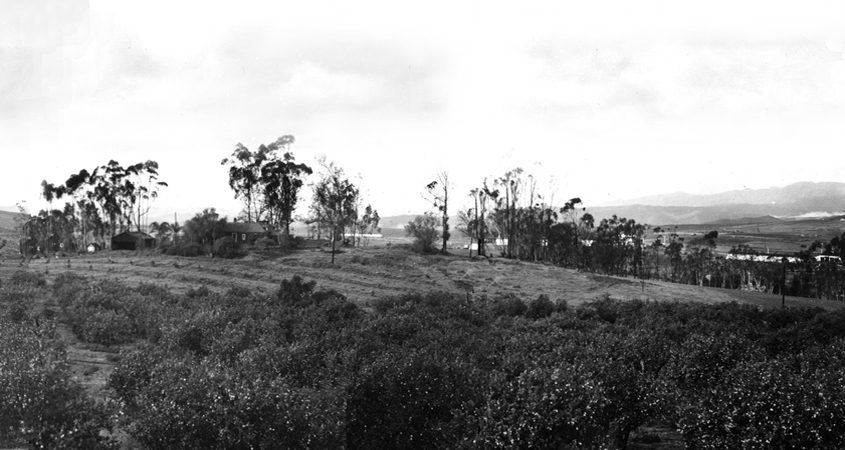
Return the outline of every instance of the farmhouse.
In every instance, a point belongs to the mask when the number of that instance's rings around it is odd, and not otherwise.
[[[770,263],[781,263],[785,259],[790,263],[796,264],[801,262],[800,257],[771,254],[755,254],[733,253],[728,253],[725,257],[726,260],[748,261]]]
[[[230,236],[236,243],[254,243],[256,239],[263,237],[274,237],[276,233],[274,228],[270,225],[266,223],[250,222],[235,222],[231,223],[227,223],[223,225],[221,231],[224,236]]]
[[[839,256],[831,255],[817,255],[815,256],[814,257],[815,261],[820,262],[832,262],[840,264],[843,262]]]
[[[112,237],[111,242],[111,250],[132,250],[153,249],[156,245],[156,239],[144,232],[124,232]]]

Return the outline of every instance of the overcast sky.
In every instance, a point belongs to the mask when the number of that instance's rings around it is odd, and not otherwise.
[[[116,160],[125,165],[150,159],[160,162],[162,179],[170,183],[156,204],[160,212],[197,210],[210,206],[230,215],[239,211],[220,163],[240,142],[252,149],[288,133],[297,137],[293,152],[299,161],[311,164],[319,154],[336,162],[361,184],[367,200],[385,215],[423,212],[422,189],[440,169],[448,171],[455,186],[455,207],[468,205],[467,190],[516,166],[534,174],[542,191],[553,193],[556,204],[576,195],[591,205],[652,194],[680,191],[703,194],[742,188],[764,188],[799,181],[845,181],[845,10],[832,2],[517,2],[508,5],[492,2],[231,2],[4,0],[0,5],[0,208],[25,199],[31,210],[38,210],[41,179],[61,184],[70,173]]]

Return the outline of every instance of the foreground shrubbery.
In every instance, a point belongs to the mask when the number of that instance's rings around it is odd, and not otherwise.
[[[81,387],[72,380],[64,350],[58,342],[54,325],[46,311],[38,311],[33,307],[35,298],[44,296],[48,293],[39,287],[44,285],[43,277],[15,274],[0,289],[0,447],[26,445],[35,448],[68,449],[93,449],[113,447],[113,442],[102,436],[101,431],[111,429],[108,410],[86,397]]]
[[[364,312],[337,293],[319,290],[297,278],[285,283],[273,299],[234,293],[227,295],[207,294],[188,318],[167,330],[160,343],[131,354],[116,370],[111,382],[125,408],[128,428],[139,441],[152,448],[230,447],[247,443],[256,447],[282,441],[288,447],[408,448],[518,448],[623,447],[637,426],[659,425],[679,428],[690,447],[841,447],[845,440],[833,431],[845,426],[845,384],[838,381],[843,359],[842,314],[817,311],[763,311],[738,305],[660,304],[600,300],[569,310],[544,297],[526,303],[507,297],[475,305],[448,294],[411,295],[374,302],[372,314]]]
[[[161,328],[166,320],[164,304],[177,301],[167,291],[153,285],[142,285],[134,290],[113,281],[103,281],[92,283],[77,275],[66,273],[58,276],[53,285],[53,291],[74,333],[81,339],[88,342],[106,345],[124,344],[139,339],[157,340],[161,333]]]
[[[96,341],[106,334],[84,315],[113,314],[126,332],[118,340],[143,340],[139,349],[124,354],[110,379],[123,429],[144,446],[151,448],[616,448],[626,447],[633,431],[644,425],[677,428],[690,448],[842,448],[845,409],[845,313],[818,310],[759,310],[749,305],[625,302],[601,299],[572,308],[543,296],[526,302],[514,297],[469,301],[446,293],[414,294],[373,302],[369,313],[333,291],[324,291],[297,277],[283,283],[272,298],[238,289],[221,295],[200,287],[178,297],[149,284],[130,290],[116,283],[98,283],[63,275],[52,285],[56,296],[80,336]],[[17,294],[4,297],[19,302],[34,283],[22,283]]]

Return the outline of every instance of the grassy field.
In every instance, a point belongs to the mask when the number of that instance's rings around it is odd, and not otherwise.
[[[749,245],[759,252],[772,253],[793,253],[803,250],[802,246],[808,246],[814,241],[829,242],[833,237],[841,235],[845,230],[845,217],[839,216],[814,219],[773,221],[757,223],[732,223],[700,225],[663,226],[664,230],[668,233],[674,230],[680,235],[688,240],[695,236],[701,236],[712,230],[720,232],[717,241],[717,252],[726,253],[734,246],[741,244]]]
[[[246,287],[269,293],[275,291],[282,280],[298,275],[306,279],[317,281],[321,287],[335,289],[363,307],[372,300],[417,291],[444,291],[469,295],[472,300],[485,296],[514,295],[528,301],[542,294],[574,305],[605,296],[620,300],[695,301],[710,303],[737,301],[767,307],[780,307],[781,297],[751,292],[700,287],[653,281],[641,282],[637,279],[602,276],[554,266],[522,262],[498,258],[470,258],[464,255],[417,255],[400,245],[385,247],[347,248],[337,255],[335,265],[330,264],[330,254],[323,248],[303,250],[284,255],[267,252],[256,252],[244,258],[231,260],[206,257],[189,258],[166,256],[151,252],[108,251],[95,254],[32,260],[28,263],[8,258],[0,262],[0,277],[5,277],[17,270],[26,269],[46,274],[49,281],[60,273],[71,272],[96,279],[111,278],[131,284],[151,282],[179,292],[203,286],[213,290],[224,291],[232,287]],[[787,305],[838,308],[841,303],[787,297]]]

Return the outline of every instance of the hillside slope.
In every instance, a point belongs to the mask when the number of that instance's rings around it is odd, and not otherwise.
[[[12,212],[4,211],[0,210],[0,233],[6,232],[7,233],[12,233],[15,228],[15,218],[21,214]]]
[[[472,302],[503,295],[514,295],[527,301],[544,294],[574,305],[606,296],[622,300],[694,301],[712,303],[736,301],[767,307],[780,307],[780,297],[753,292],[709,288],[651,281],[641,282],[632,278],[606,277],[553,266],[495,258],[487,259],[470,259],[464,256],[420,256],[400,247],[353,249],[338,255],[336,265],[330,265],[328,253],[320,250],[304,250],[283,257],[254,255],[238,260],[169,257],[152,253],[112,252],[48,260],[36,259],[22,266],[46,274],[51,279],[60,273],[71,272],[98,279],[117,279],[132,284],[148,282],[182,292],[202,286],[221,291],[240,286],[271,294],[277,290],[282,280],[298,275],[308,280],[316,280],[321,288],[336,290],[359,304],[366,305],[375,299],[411,292],[445,291],[467,296]],[[831,309],[844,307],[843,303],[790,297],[786,300],[788,305],[817,306]],[[13,272],[22,268],[18,262],[0,262],[0,278],[6,278]]]

